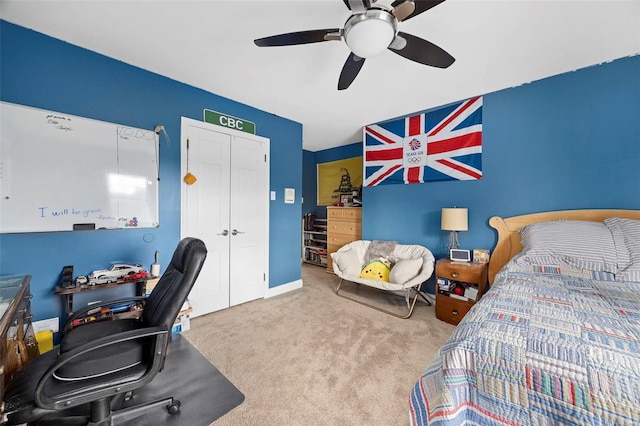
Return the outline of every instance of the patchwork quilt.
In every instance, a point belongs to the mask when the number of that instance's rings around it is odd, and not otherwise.
[[[412,390],[410,398],[411,419],[414,425],[434,425],[449,426],[465,424],[494,425],[634,425],[640,424],[640,282],[617,282],[607,273],[565,268],[524,267],[509,263],[497,276],[493,286],[463,319]]]

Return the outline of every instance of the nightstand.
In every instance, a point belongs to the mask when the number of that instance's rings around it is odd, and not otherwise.
[[[437,261],[436,266],[436,317],[441,320],[452,324],[457,325],[471,308],[482,296],[486,290],[488,281],[487,278],[488,265],[483,263],[467,262],[454,262],[446,258]],[[456,294],[454,287],[459,287],[464,290],[462,295]]]

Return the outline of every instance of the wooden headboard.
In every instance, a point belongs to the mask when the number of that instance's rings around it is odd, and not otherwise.
[[[498,241],[491,255],[488,273],[490,284],[493,284],[494,277],[500,270],[511,258],[522,250],[522,247],[518,230],[528,224],[557,220],[561,219],[572,220],[605,221],[604,220],[611,217],[619,217],[640,220],[640,210],[622,210],[600,209],[594,209],[590,210],[571,210],[544,212],[504,218],[496,216],[492,217],[489,221],[490,226],[498,231]]]

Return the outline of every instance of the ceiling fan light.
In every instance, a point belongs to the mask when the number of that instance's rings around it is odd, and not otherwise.
[[[369,10],[364,14],[354,15],[346,22],[344,30],[344,38],[346,43],[352,52],[359,57],[364,58],[368,58],[378,55],[388,48],[394,39],[396,34],[397,24],[395,18],[385,11],[379,10]]]

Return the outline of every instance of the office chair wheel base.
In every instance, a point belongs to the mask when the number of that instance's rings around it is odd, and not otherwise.
[[[180,401],[176,400],[174,400],[174,402],[166,406],[168,413],[172,415],[178,414],[180,411],[180,405],[181,405]]]

